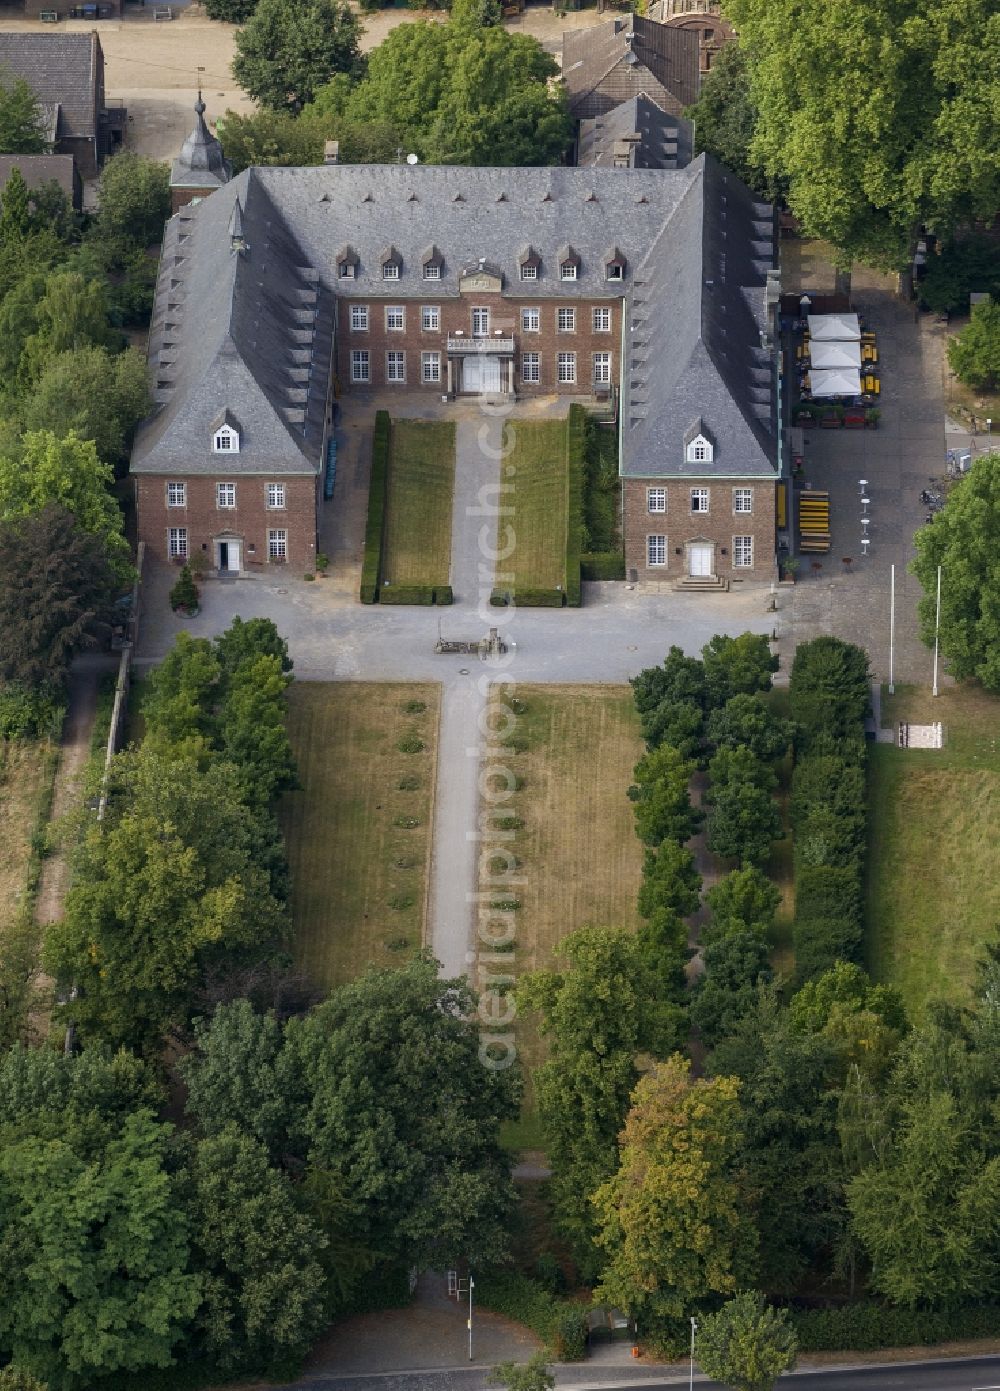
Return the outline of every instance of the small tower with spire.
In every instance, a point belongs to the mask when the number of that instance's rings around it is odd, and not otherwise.
[[[226,161],[221,143],[210,131],[205,120],[205,108],[200,87],[195,105],[196,121],[192,130],[183,143],[180,153],[172,163],[170,183],[172,212],[193,201],[205,197],[230,180],[232,171],[230,164]]]

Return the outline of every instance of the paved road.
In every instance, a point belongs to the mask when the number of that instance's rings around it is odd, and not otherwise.
[[[834,1367],[806,1368],[781,1378],[778,1385],[788,1391],[1000,1391],[1000,1357],[977,1357]],[[488,1367],[477,1366],[467,1369],[346,1377],[311,1375],[274,1391],[485,1391]],[[637,1366],[616,1374],[615,1369],[597,1364],[569,1364],[556,1368],[556,1383],[560,1391],[653,1391],[687,1385],[689,1380],[687,1364],[664,1367]],[[726,1391],[696,1371],[694,1384],[704,1391]]]

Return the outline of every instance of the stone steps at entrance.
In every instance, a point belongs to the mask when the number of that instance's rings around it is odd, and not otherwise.
[[[688,575],[675,582],[673,586],[674,591],[681,592],[728,592],[730,587],[729,580],[718,576],[692,576]]]

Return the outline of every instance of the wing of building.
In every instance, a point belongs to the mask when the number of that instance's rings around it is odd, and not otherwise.
[[[0,33],[0,71],[22,78],[30,85],[44,111],[56,153],[73,155],[84,179],[93,176],[108,155],[114,152],[123,142],[126,116],[125,107],[108,105],[105,94],[104,57],[98,33],[18,33]]]
[[[771,576],[777,448],[767,297],[774,295],[774,215],[733,176],[704,156],[683,168],[478,168],[339,165],[248,170],[177,213],[167,225],[151,332],[150,363],[157,409],[138,434],[133,459],[141,536],[153,554],[181,559],[201,551],[221,571],[283,563],[312,568],[333,395],[348,413],[355,393],[595,397],[619,409],[628,565],[648,576],[672,578],[707,565],[709,574]]]

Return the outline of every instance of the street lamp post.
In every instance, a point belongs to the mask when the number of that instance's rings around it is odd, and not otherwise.
[[[698,1326],[697,1322],[694,1316],[690,1316],[691,1331],[690,1358],[689,1391],[693,1391],[694,1370],[695,1338]]]
[[[939,647],[939,633],[941,602],[941,567],[939,564],[937,572],[936,608],[934,650],[933,681],[932,693],[936,698],[939,694],[938,671]]]
[[[890,638],[889,661],[889,677],[888,690],[890,695],[894,694],[894,647],[895,625],[895,564],[891,565],[890,614]]]
[[[473,1361],[473,1297],[474,1283],[470,1272],[469,1283],[469,1304],[468,1327],[468,1361]]]

